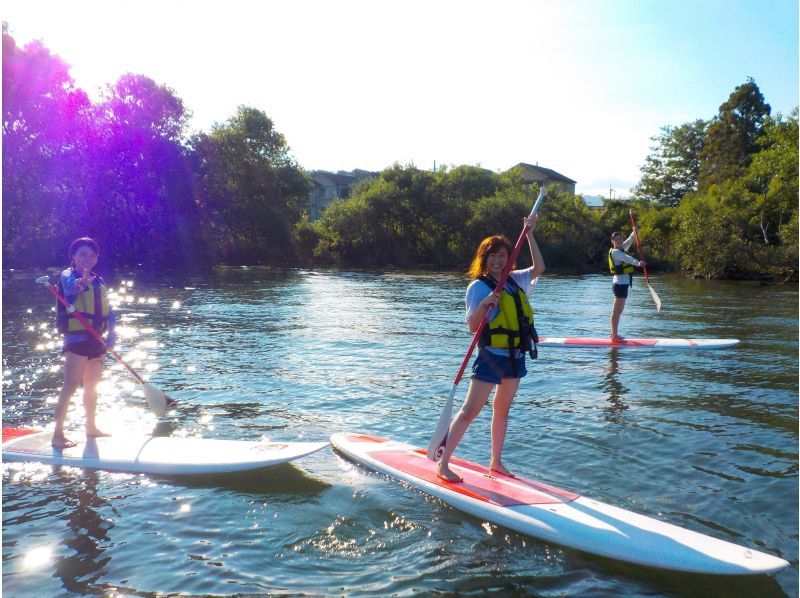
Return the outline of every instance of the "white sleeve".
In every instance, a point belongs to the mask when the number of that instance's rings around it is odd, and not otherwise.
[[[636,259],[620,250],[615,248],[611,253],[612,259],[615,263],[620,262],[624,262],[633,265],[638,266],[640,261]]]
[[[539,277],[532,278],[533,267],[525,269],[512,271],[511,276],[513,279],[526,295],[530,295],[533,291],[539,280]]]
[[[623,243],[623,250],[626,251],[629,249],[635,239],[635,232],[632,232],[629,236]]]
[[[465,298],[466,308],[466,312],[465,321],[469,322],[469,320],[478,307],[481,301],[491,293],[493,289],[489,289],[486,284],[479,280],[474,280],[468,287]]]

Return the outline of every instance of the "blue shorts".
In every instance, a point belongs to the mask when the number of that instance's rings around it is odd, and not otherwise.
[[[510,357],[497,355],[488,351],[484,348],[481,348],[474,362],[472,370],[472,378],[482,381],[494,384],[500,384],[503,378],[523,378],[527,373],[524,356],[514,360],[516,363],[516,374],[512,366],[512,361]]]
[[[616,283],[612,285],[613,294],[615,298],[621,298],[626,299],[628,296],[629,284],[616,284]]]

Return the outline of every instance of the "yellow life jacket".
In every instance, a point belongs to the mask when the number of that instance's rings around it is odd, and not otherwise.
[[[614,248],[611,248],[608,253],[608,257],[609,267],[612,274],[634,274],[634,269],[633,265],[623,262],[617,266],[614,262],[612,255]]]
[[[72,303],[76,312],[81,313],[98,333],[102,333],[107,329],[109,312],[108,289],[102,277],[95,276],[92,285],[84,291],[79,293]],[[65,307],[57,300],[57,326],[60,333],[87,331],[83,325],[73,313],[68,313]],[[60,279],[57,286],[57,291],[69,301],[71,299],[65,295]]]
[[[501,294],[498,314],[492,321],[487,323],[480,336],[478,347],[507,348],[513,359],[515,349],[524,352],[530,352],[532,358],[536,359],[538,338],[534,325],[534,317],[532,308],[524,292],[512,278],[508,278],[506,285]],[[480,279],[493,290],[496,288],[497,282],[483,275]]]

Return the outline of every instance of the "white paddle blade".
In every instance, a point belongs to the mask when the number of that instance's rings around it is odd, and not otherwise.
[[[662,306],[661,301],[659,297],[655,291],[652,286],[648,285],[651,295],[656,306],[657,312],[660,312]]]
[[[452,408],[457,385],[453,384],[450,393],[446,402],[427,450],[427,458],[434,461],[439,461],[442,457],[449,429],[452,413]]]
[[[166,412],[170,403],[165,393],[156,387],[148,383],[143,383],[142,387],[145,398],[151,411],[158,417],[163,416]]]

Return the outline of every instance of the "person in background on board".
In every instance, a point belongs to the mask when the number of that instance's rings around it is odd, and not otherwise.
[[[633,242],[639,229],[635,226],[628,238],[623,241],[621,233],[614,231],[611,236],[612,247],[608,254],[608,261],[610,270],[613,275],[613,282],[612,289],[614,298],[611,316],[611,341],[616,343],[624,339],[618,333],[618,327],[632,281],[634,267],[645,267],[647,262],[638,260],[626,253]]]
[[[513,477],[502,461],[502,453],[508,422],[509,411],[522,377],[526,376],[525,351],[535,358],[535,344],[538,340],[533,323],[533,313],[527,298],[533,290],[545,268],[543,259],[533,233],[538,216],[525,218],[525,223],[530,225],[527,235],[532,261],[531,268],[512,271],[502,292],[498,295],[494,291],[513,248],[505,236],[489,236],[479,244],[467,273],[472,280],[466,291],[466,319],[470,332],[476,333],[487,307],[493,306],[478,344],[480,348],[473,365],[471,382],[463,405],[450,425],[443,454],[437,468],[437,475],[448,482],[462,482],[462,478],[449,468],[449,460],[469,426],[485,405],[493,388],[495,392],[492,403],[490,471]]]
[[[63,335],[64,381],[55,410],[55,427],[52,439],[52,447],[59,449],[75,446],[75,442],[66,438],[64,432],[64,425],[71,398],[79,386],[83,384],[83,401],[86,418],[86,437],[109,436],[97,427],[95,419],[97,399],[97,387],[100,381],[107,347],[112,349],[116,341],[114,313],[108,301],[108,289],[104,279],[93,272],[99,258],[99,246],[92,238],[84,237],[74,240],[69,249],[70,267],[62,271],[57,288],[59,293],[84,316],[99,334],[107,333],[105,346],[86,330],[77,318],[68,313],[61,303],[57,301],[57,327]]]

